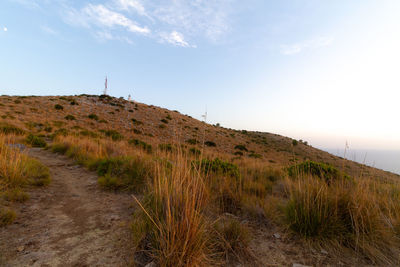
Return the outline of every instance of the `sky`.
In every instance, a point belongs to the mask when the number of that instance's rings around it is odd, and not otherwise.
[[[332,1],[310,0],[218,0],[0,0],[0,94],[15,95],[50,95],[101,94],[104,87],[104,77],[108,76],[109,94],[117,97],[130,95],[137,101],[179,111],[199,119],[207,109],[207,122],[230,128],[271,132],[308,141],[311,145],[321,148],[343,148],[346,143],[353,149],[400,149],[400,0],[338,0]]]

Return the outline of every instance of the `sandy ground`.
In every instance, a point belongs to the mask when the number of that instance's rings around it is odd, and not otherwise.
[[[133,210],[131,197],[129,195],[103,191],[97,186],[97,175],[75,164],[69,159],[64,156],[54,154],[48,151],[33,148],[28,150],[29,155],[38,159],[50,169],[52,181],[48,187],[30,190],[30,200],[13,208],[17,211],[17,218],[15,223],[9,226],[0,228],[0,266],[130,266],[132,261],[132,252],[129,248],[129,220]]]

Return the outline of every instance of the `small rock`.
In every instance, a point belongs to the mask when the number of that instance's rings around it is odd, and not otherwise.
[[[147,267],[156,267],[157,266],[155,262],[151,262],[146,265],[144,266]]]
[[[18,252],[22,252],[24,250],[24,246],[19,246],[17,249]]]
[[[282,236],[278,233],[274,233],[273,235],[276,239],[280,239],[281,237]]]
[[[325,255],[328,255],[328,252],[326,250],[322,249],[321,248],[321,253]]]

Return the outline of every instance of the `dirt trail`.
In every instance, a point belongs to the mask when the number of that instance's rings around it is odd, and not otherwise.
[[[129,235],[128,224],[132,213],[131,198],[126,194],[120,194],[103,191],[97,186],[97,175],[77,165],[64,156],[54,154],[48,151],[33,148],[28,150],[29,155],[38,159],[50,169],[52,181],[48,187],[30,190],[30,200],[15,207],[17,214],[17,219],[15,223],[9,226],[0,228],[0,266],[128,266],[131,261],[129,247]]]

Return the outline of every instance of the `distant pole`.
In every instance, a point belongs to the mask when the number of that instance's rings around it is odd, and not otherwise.
[[[103,94],[106,95],[107,95],[107,85],[108,87],[107,82],[108,84],[107,79],[107,75],[105,78],[105,86]]]

